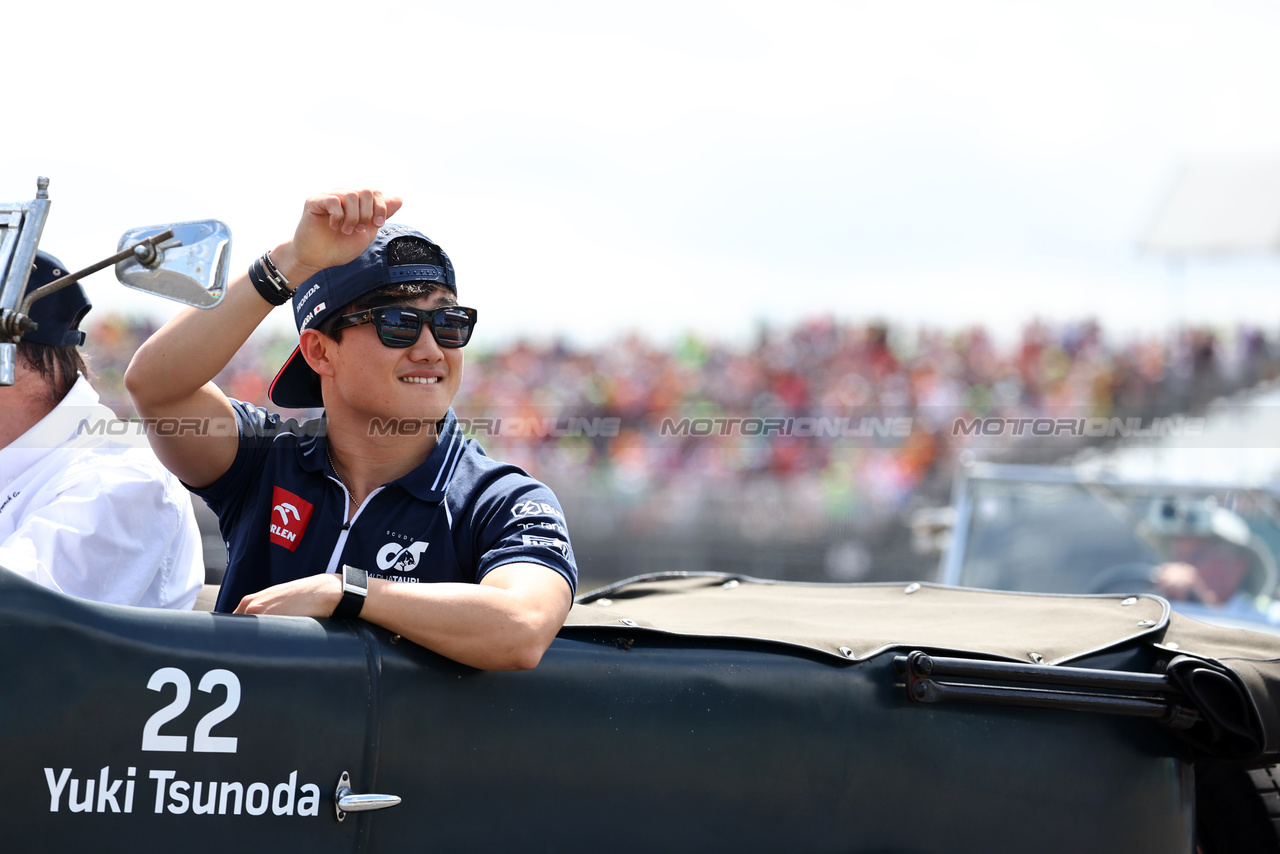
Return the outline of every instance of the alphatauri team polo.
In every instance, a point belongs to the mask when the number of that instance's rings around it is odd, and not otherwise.
[[[451,408],[440,423],[436,446],[423,464],[405,476],[373,491],[350,519],[348,494],[328,461],[323,418],[301,424],[234,399],[241,444],[229,471],[207,488],[193,490],[216,512],[228,552],[228,565],[215,610],[233,612],[244,596],[281,583],[319,573],[339,571],[344,563],[367,571],[371,577],[406,583],[449,582],[478,583],[493,568],[515,562],[537,563],[561,574],[576,593],[577,572],[562,511],[553,491],[517,467],[488,458],[476,440],[464,438]]]

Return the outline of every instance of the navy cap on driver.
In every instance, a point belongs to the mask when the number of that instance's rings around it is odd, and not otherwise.
[[[409,282],[435,282],[457,295],[455,272],[448,257],[436,243],[417,230],[401,224],[388,224],[380,229],[369,247],[350,263],[322,270],[299,285],[292,299],[292,308],[299,333],[307,329],[314,329],[326,319],[363,295],[388,285]],[[319,379],[296,347],[272,382],[269,391],[270,400],[278,406],[298,409],[323,407]],[[444,266],[420,263],[390,265],[387,247],[392,240],[405,237],[417,238],[435,247]]]
[[[86,334],[78,328],[80,323],[92,306],[80,282],[75,282],[49,295],[42,297],[32,305],[29,315],[38,325],[37,329],[24,333],[21,340],[55,346],[71,346],[83,344]],[[68,271],[57,258],[40,250],[36,256],[26,289],[27,294],[66,275]]]

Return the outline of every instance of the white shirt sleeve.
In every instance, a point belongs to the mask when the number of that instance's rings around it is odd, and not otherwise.
[[[126,452],[100,455],[89,462],[77,461],[45,483],[12,534],[0,544],[0,564],[42,585],[79,598],[119,604],[190,609],[204,579],[201,546],[187,494],[168,474]]]

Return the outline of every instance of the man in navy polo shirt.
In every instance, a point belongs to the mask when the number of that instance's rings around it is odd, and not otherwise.
[[[228,546],[228,569],[216,608],[237,613],[361,617],[458,661],[488,670],[533,668],[564,622],[576,583],[576,570],[560,506],[550,490],[518,468],[489,459],[477,443],[462,436],[451,408],[462,377],[462,347],[469,341],[478,312],[458,305],[453,265],[439,247],[413,228],[383,225],[401,207],[400,199],[365,190],[331,192],[308,199],[293,238],[266,254],[230,285],[222,303],[212,311],[188,311],[168,323],[138,350],[125,379],[140,414],[149,419],[203,419],[209,430],[153,430],[150,440],[160,459],[216,511]],[[271,386],[270,397],[279,407],[324,407],[324,417],[301,425],[226,396],[211,382],[274,306],[291,300],[301,341]]]

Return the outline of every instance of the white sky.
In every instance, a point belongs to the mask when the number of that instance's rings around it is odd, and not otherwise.
[[[1264,2],[1085,2],[812,2],[478,3],[177,2],[144,7],[46,0],[7,5],[0,15],[8,71],[0,136],[0,198],[30,199],[37,174],[50,176],[54,204],[43,246],[76,268],[109,254],[126,227],[215,216],[232,226],[236,268],[289,235],[305,195],[334,186],[369,184],[406,197],[401,218],[440,240],[456,264],[462,301],[482,309],[479,333],[492,341],[554,330],[593,344],[636,326],[655,338],[692,328],[721,337],[745,337],[761,317],[781,323],[822,313],[951,326],[982,321],[1007,336],[1033,315],[1055,320],[1098,316],[1112,332],[1159,328],[1173,319],[1280,326],[1280,258],[1190,263],[1179,273],[1134,248],[1183,163],[1198,158],[1279,159],[1280,6]],[[88,283],[96,304],[164,314],[169,305],[125,290],[102,274]],[[26,72],[38,81],[22,90],[15,79]]]

